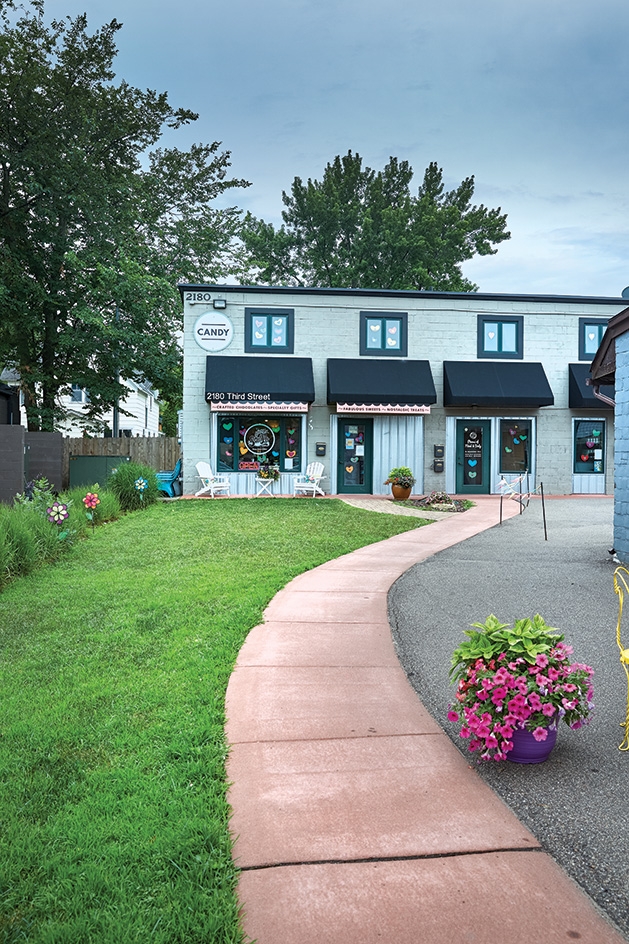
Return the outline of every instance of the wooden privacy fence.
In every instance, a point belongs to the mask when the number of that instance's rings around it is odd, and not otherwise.
[[[70,456],[130,457],[131,461],[142,463],[156,470],[173,470],[181,454],[181,445],[176,437],[92,438],[63,438],[63,470],[64,488],[68,486],[69,478]]]

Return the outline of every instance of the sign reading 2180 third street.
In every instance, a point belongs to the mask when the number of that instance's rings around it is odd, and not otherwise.
[[[204,350],[211,353],[220,351],[229,346],[234,336],[234,330],[232,322],[224,313],[212,309],[199,316],[195,323],[193,332],[196,343]]]

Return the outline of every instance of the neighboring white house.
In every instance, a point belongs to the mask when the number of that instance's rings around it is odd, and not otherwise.
[[[138,383],[132,380],[122,380],[128,391],[124,399],[120,399],[117,421],[119,435],[130,437],[161,436],[160,427],[159,394],[148,382]],[[88,419],[85,414],[86,408],[89,403],[89,390],[73,384],[71,394],[60,397],[60,404],[68,411],[68,420],[57,423],[57,428],[64,436],[73,437],[82,436],[84,432],[94,435],[112,435],[114,428],[114,410],[110,410],[95,419]],[[0,378],[1,382],[10,386],[19,386],[19,377],[12,371],[4,371]],[[26,413],[20,396],[20,421],[23,426],[27,426]]]
[[[158,392],[147,383],[137,383],[132,380],[122,381],[129,391],[120,401],[117,420],[119,435],[131,437],[147,437],[161,435],[159,427],[159,407]],[[110,435],[114,429],[114,413],[113,409],[99,416],[97,421],[84,419],[86,406],[89,402],[89,390],[73,384],[71,395],[60,397],[60,403],[68,411],[68,420],[57,423],[57,428],[66,436],[81,436],[85,429],[92,434],[103,435]]]
[[[184,492],[200,488],[195,466],[202,459],[230,479],[232,494],[256,495],[256,474],[262,461],[277,463],[282,476],[273,491],[291,495],[293,478],[317,457],[325,464],[325,489],[331,493],[388,494],[384,481],[392,466],[409,465],[416,477],[416,493],[440,490],[461,494],[496,493],[502,478],[513,481],[525,473],[532,489],[542,483],[548,494],[613,492],[613,409],[597,399],[585,382],[608,319],[627,307],[627,299],[502,294],[181,285],[184,314]]]

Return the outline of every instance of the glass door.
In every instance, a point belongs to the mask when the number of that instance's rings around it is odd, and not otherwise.
[[[359,493],[372,494],[372,443],[373,421],[369,419],[351,419],[339,417],[338,424],[338,465],[337,488],[338,493],[345,494]]]
[[[456,494],[490,494],[490,461],[491,443],[490,420],[457,420],[456,477]]]

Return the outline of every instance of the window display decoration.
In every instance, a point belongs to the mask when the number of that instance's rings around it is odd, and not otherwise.
[[[500,425],[501,459],[500,472],[504,474],[521,474],[530,471],[530,452],[529,448],[530,434],[530,421],[503,420]]]
[[[259,473],[269,466],[277,468],[278,472],[300,471],[300,453],[301,421],[292,416],[274,416],[249,414],[245,416],[223,415],[218,421],[218,467],[221,472],[254,472]],[[238,449],[234,451],[234,440],[238,445]],[[239,431],[235,441],[235,430]]]
[[[599,474],[604,473],[604,422],[599,420],[576,420],[575,425],[574,448],[574,473],[579,474]]]

